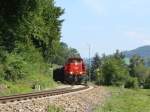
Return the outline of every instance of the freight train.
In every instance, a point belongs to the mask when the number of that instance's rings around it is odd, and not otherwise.
[[[82,58],[69,58],[66,63],[63,67],[55,70],[54,73],[54,79],[55,81],[59,81],[71,84],[77,84],[86,83],[87,79],[86,71],[86,67],[84,62]]]

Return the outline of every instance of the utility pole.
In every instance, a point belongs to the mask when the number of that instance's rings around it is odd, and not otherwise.
[[[91,80],[91,45],[90,44],[88,45],[89,49],[89,83]]]

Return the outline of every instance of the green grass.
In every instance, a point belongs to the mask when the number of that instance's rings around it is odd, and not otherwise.
[[[2,84],[7,86],[7,88],[1,89],[0,94],[0,96],[12,95],[15,94],[24,93],[31,92],[32,91],[32,87],[31,89],[28,85],[24,84],[19,84],[10,82],[6,82]]]
[[[39,91],[39,88],[36,88],[40,86],[40,90],[50,89],[51,88],[55,88],[57,85],[58,87],[58,85],[49,74],[32,74],[34,75],[29,75],[29,76],[22,80],[18,80],[14,82],[12,81],[4,81],[4,80],[0,82],[0,96],[13,95],[15,94],[26,93],[30,92]],[[2,87],[1,86],[1,85],[5,86],[4,88]]]
[[[48,105],[48,112],[63,112],[63,109],[62,108],[50,105],[49,107]]]
[[[51,88],[55,88],[57,85],[50,76],[42,75],[43,74],[39,75],[33,75],[23,80],[19,80],[15,82],[13,82],[3,81],[2,85],[8,86],[6,88],[2,89],[0,89],[0,96],[12,95],[16,94],[27,93],[36,91],[40,91],[39,90],[37,87],[36,89],[37,85],[40,85],[40,90],[50,89]]]
[[[58,85],[57,84],[53,79],[53,69],[51,68],[46,64],[40,64],[42,65],[35,63],[37,64],[30,64],[28,63],[25,71],[28,71],[26,75],[27,76],[22,79],[14,81],[11,81],[7,80],[9,81],[2,79],[0,79],[0,96],[12,95],[16,94],[32,92],[37,91],[39,91],[39,84],[40,86],[40,90],[51,89],[49,88],[54,88]]]
[[[54,67],[47,63],[46,63],[41,54],[41,53],[32,46],[31,45],[28,49],[28,46],[20,46],[13,52],[9,54],[8,53],[4,63],[0,63],[0,96],[10,95],[15,94],[26,93],[41,90],[43,90],[56,87],[58,85],[54,82],[53,77],[53,68],[58,65],[55,65]],[[39,88],[40,86],[40,90]],[[23,50],[20,50],[21,49]]]
[[[104,105],[105,106],[100,106],[96,108],[95,112],[150,112],[150,90],[138,89],[123,89],[112,87],[108,87],[108,90],[111,91],[112,95],[110,98],[108,98]]]

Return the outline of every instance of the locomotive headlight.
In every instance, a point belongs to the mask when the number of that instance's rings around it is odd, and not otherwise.
[[[80,72],[81,75],[83,72]]]
[[[73,72],[70,72],[70,74],[73,74]]]

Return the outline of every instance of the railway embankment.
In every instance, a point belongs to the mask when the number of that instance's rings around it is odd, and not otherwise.
[[[48,108],[50,105],[61,108],[65,112],[91,112],[94,107],[98,104],[102,104],[104,102],[105,98],[109,96],[109,92],[104,89],[106,88],[99,86],[101,87],[93,87],[95,88],[90,87],[89,89],[80,91],[78,92],[69,93],[61,95],[52,96],[41,98],[34,99],[30,99],[22,101],[11,102],[4,104],[0,104],[0,112],[48,112]]]

